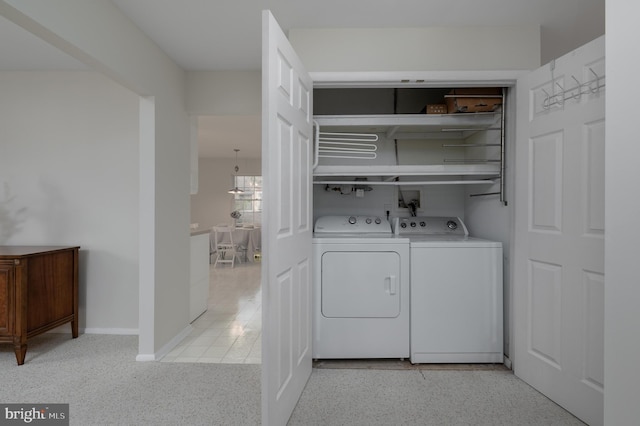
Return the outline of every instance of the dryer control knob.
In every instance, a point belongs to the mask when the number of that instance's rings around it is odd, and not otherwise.
[[[410,222],[410,226],[413,228],[417,226],[415,222]]]
[[[447,226],[450,230],[454,230],[457,229],[458,226],[456,222],[451,220],[447,222]]]
[[[348,220],[349,223],[351,224],[355,224],[357,220],[355,216],[350,216]]]
[[[381,224],[381,219],[378,217],[376,217],[375,222],[377,224]]]
[[[426,225],[425,221],[421,221],[420,223],[420,227],[425,227]]]
[[[406,222],[403,222],[400,224],[401,228],[406,228],[407,226]]]
[[[371,224],[372,223],[372,219],[368,217],[367,217],[365,221],[367,224]]]

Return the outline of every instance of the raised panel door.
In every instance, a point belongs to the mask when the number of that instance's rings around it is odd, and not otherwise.
[[[590,425],[603,425],[604,366],[604,153],[605,135],[604,36],[539,69],[518,81],[518,135],[516,143],[516,169],[515,244],[514,268],[515,356],[513,362],[515,374]]]
[[[263,98],[262,169],[265,180],[263,191],[263,214],[262,241],[265,249],[262,266],[263,322],[262,378],[262,424],[270,425],[286,424],[311,373],[311,300],[312,210],[311,205],[312,189],[311,174],[312,152],[312,103],[313,83],[283,32],[269,11],[263,11]]]

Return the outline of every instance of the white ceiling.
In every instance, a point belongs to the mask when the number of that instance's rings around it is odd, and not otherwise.
[[[270,9],[284,30],[295,28],[353,28],[453,26],[495,26],[531,24],[539,25],[552,32],[573,31],[572,24],[584,13],[604,12],[604,0],[394,0],[140,0],[111,0],[184,69],[198,70],[260,69],[261,10]]]
[[[571,33],[580,30],[578,23],[591,20],[604,22],[604,0],[384,0],[110,0],[185,70],[256,70],[260,68],[261,54],[261,10],[270,8],[285,31],[294,28],[420,27],[431,26],[481,26],[533,24],[542,26],[543,42],[546,33],[556,38],[571,38]],[[0,16],[0,71],[31,70],[70,70],[85,69],[84,65],[23,30]],[[203,136],[202,156],[233,157],[233,148],[239,148],[249,157],[259,157],[259,117],[246,117],[241,126],[237,117],[217,118],[202,120]],[[246,129],[248,133],[244,136],[238,133]]]

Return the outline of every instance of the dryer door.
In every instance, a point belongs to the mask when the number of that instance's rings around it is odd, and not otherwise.
[[[353,252],[332,251],[323,253],[321,271],[321,298],[322,316],[329,318],[396,318],[401,312],[400,294],[400,256],[397,252],[377,251],[361,251]]]

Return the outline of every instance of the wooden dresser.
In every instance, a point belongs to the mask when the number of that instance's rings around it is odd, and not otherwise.
[[[73,339],[78,337],[78,257],[79,247],[68,246],[0,246],[0,342],[13,342],[17,365],[23,365],[27,349],[27,339],[64,324],[70,321]]]

